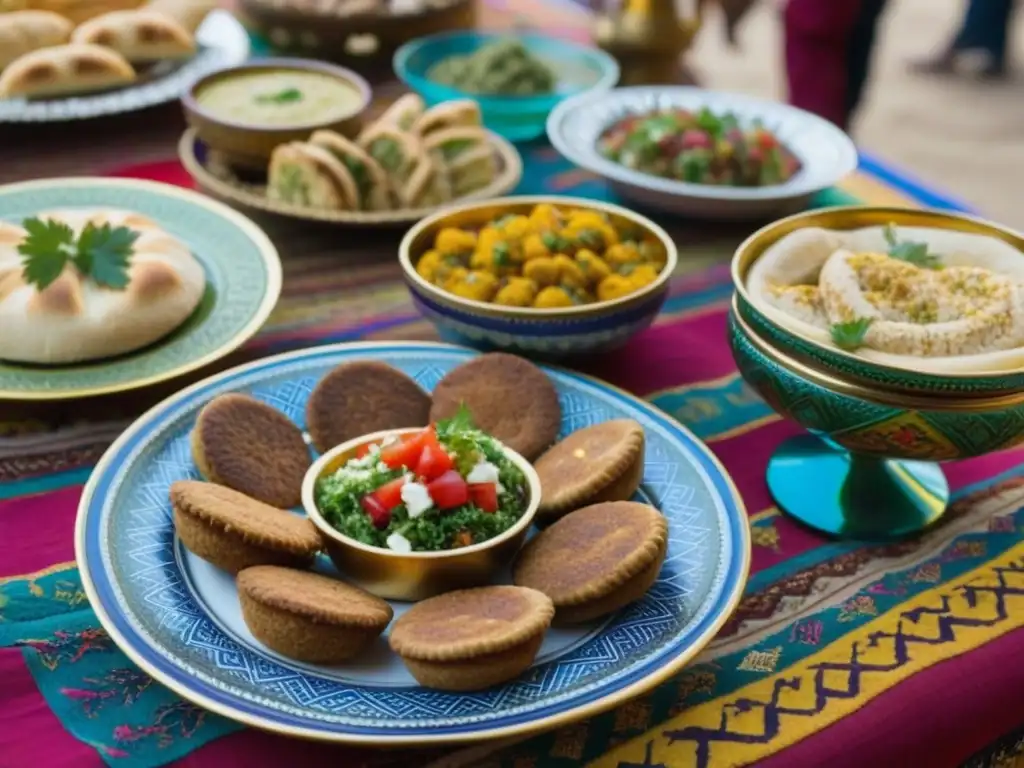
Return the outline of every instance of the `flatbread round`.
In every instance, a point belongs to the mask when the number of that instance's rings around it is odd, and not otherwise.
[[[0,347],[0,359],[39,364],[65,364],[108,357],[130,352],[152,343],[181,325],[200,304],[207,281],[202,267],[185,245],[161,229],[155,222],[132,212],[113,210],[62,210],[37,214],[41,220],[51,219],[65,223],[77,234],[89,223],[125,226],[139,233],[128,269],[129,284],[122,290],[101,286],[81,274],[74,266],[66,266],[58,278],[41,291],[23,279],[21,257],[16,248],[27,234],[16,225],[0,225]]]

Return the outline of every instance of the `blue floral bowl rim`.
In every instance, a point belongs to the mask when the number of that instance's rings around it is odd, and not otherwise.
[[[538,195],[523,195],[471,201],[464,204],[448,207],[422,219],[406,232],[399,247],[399,261],[406,280],[415,291],[439,305],[454,308],[470,315],[530,322],[591,319],[610,315],[645,302],[657,293],[665,291],[678,263],[678,251],[673,240],[663,228],[648,218],[625,207],[601,201],[564,196]],[[446,292],[424,279],[416,270],[411,251],[414,243],[425,231],[442,223],[447,219],[459,217],[468,212],[498,207],[527,209],[545,203],[560,207],[595,210],[624,218],[642,227],[661,242],[666,250],[666,263],[656,280],[637,292],[613,300],[563,308],[500,307],[484,302],[462,298]]]

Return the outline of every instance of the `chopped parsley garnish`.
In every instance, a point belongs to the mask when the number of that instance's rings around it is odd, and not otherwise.
[[[930,252],[926,243],[919,242],[899,241],[895,225],[890,223],[884,229],[884,237],[889,247],[888,255],[893,258],[908,262],[922,268],[935,269],[941,268],[942,264],[938,256]]]
[[[303,100],[303,95],[301,91],[293,87],[284,89],[275,93],[259,94],[255,96],[255,102],[265,104],[287,104]]]
[[[96,284],[113,289],[124,289],[129,283],[128,269],[133,251],[133,246],[141,234],[127,227],[114,227],[108,223],[100,224],[88,223],[77,237],[68,225],[54,220],[41,220],[34,217],[22,221],[28,236],[17,246],[22,258],[24,280],[41,291],[56,280],[69,262]]]
[[[562,253],[570,246],[569,242],[564,238],[552,232],[546,232],[541,235],[541,239],[546,249],[552,253]]]
[[[509,245],[503,242],[499,242],[494,245],[492,249],[492,261],[494,266],[501,267],[509,265],[511,261],[511,255]]]
[[[865,336],[873,321],[873,318],[860,318],[848,322],[832,324],[830,331],[832,340],[839,348],[849,351],[853,351],[864,345]]]

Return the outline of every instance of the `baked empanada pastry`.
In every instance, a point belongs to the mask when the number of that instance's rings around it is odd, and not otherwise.
[[[23,10],[0,15],[0,71],[26,53],[46,47],[60,45],[68,41],[73,29],[73,24],[58,14],[46,11]]]
[[[114,11],[139,8],[145,0],[29,0],[26,7],[37,10],[45,10],[57,13],[77,25],[97,16]]]
[[[196,48],[194,36],[177,21],[162,13],[150,10],[114,11],[92,19],[75,29],[71,42],[97,45],[112,49],[132,62],[148,62],[183,59],[194,55]]]
[[[144,6],[144,10],[158,12],[175,20],[184,28],[194,35],[211,11],[217,8],[218,4],[215,0],[151,0]]]
[[[345,166],[326,149],[301,142],[294,142],[276,147],[270,161],[267,190],[269,198],[297,206],[333,210],[358,210],[359,193],[355,183]]]
[[[497,174],[497,166],[493,151],[489,144],[486,132],[482,128],[463,126],[436,131],[424,140],[424,147],[447,172],[451,182],[453,196],[458,197],[463,196],[490,184]]]
[[[309,144],[327,150],[342,164],[350,175],[358,193],[357,208],[361,210],[378,211],[392,209],[392,195],[388,175],[379,164],[367,153],[353,142],[332,131],[315,131],[310,138]]]
[[[130,63],[117,52],[100,46],[83,44],[67,44],[33,51],[22,56],[7,66],[0,76],[0,97],[41,97],[64,96],[101,90],[131,83],[136,79],[136,74]]]

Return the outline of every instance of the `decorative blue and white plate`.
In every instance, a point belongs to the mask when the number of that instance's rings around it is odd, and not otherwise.
[[[546,369],[561,395],[564,434],[612,418],[632,418],[644,425],[647,441],[645,474],[639,498],[658,507],[669,519],[670,539],[666,561],[657,582],[644,599],[607,620],[580,629],[550,631],[533,667],[516,681],[472,695],[445,693],[420,688],[382,640],[361,658],[348,666],[318,667],[290,661],[262,646],[244,627],[232,578],[185,551],[175,536],[167,491],[173,481],[198,477],[190,456],[189,435],[201,406],[217,395],[240,391],[264,400],[304,426],[305,401],[316,382],[335,365],[354,359],[379,359],[404,371],[430,391],[446,372],[477,354],[454,346],[413,343],[367,343],[321,347],[271,358],[225,372],[185,390],[149,411],[124,433],[102,458],[83,492],[77,520],[76,553],[86,591],[101,622],[124,652],[157,680],[193,702],[241,722],[290,735],[384,746],[466,741],[541,730],[577,720],[636,696],[677,672],[712,638],[740,598],[749,565],[750,547],[743,504],[724,469],[690,432],[650,405],[597,380],[564,370]],[[407,606],[395,603],[398,615]]]

